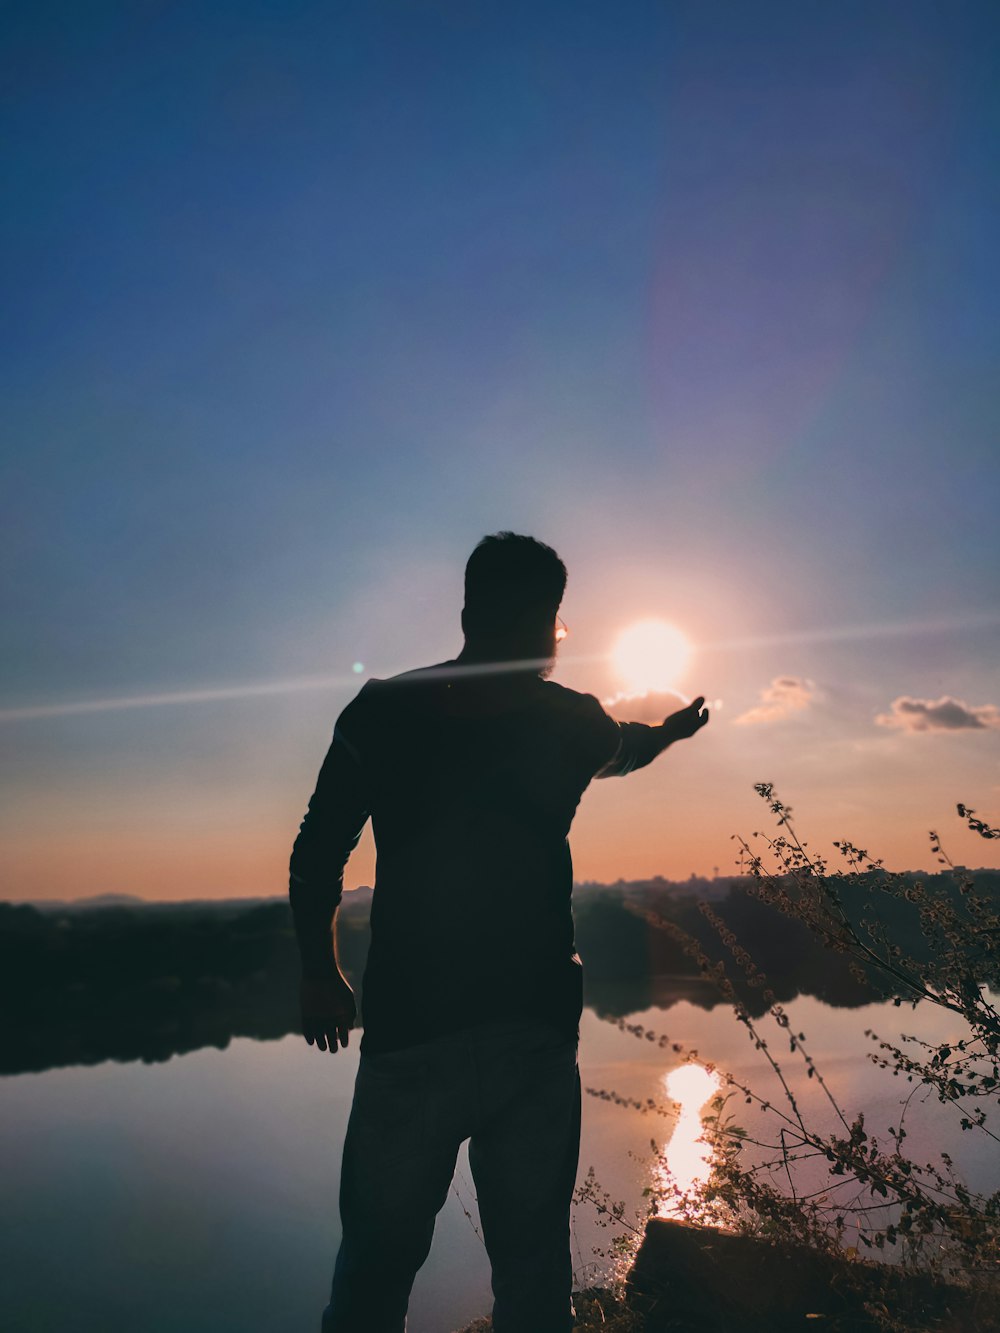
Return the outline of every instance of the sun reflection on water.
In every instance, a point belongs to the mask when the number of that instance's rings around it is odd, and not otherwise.
[[[701,1109],[719,1090],[721,1083],[719,1075],[701,1065],[693,1063],[680,1066],[662,1077],[668,1096],[680,1105],[680,1113],[671,1137],[664,1150],[660,1172],[660,1185],[669,1192],[677,1190],[686,1195],[697,1185],[705,1183],[711,1174],[710,1156],[706,1145],[700,1141],[702,1133]],[[661,1215],[679,1214],[684,1210],[679,1198],[667,1197],[661,1205]]]

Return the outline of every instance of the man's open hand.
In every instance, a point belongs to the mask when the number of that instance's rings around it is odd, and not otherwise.
[[[662,726],[670,742],[691,737],[709,722],[709,711],[704,707],[705,699],[702,695],[693,700],[689,705],[667,717]]]
[[[330,977],[321,979],[303,978],[300,985],[300,997],[303,1035],[309,1045],[315,1044],[320,1051],[337,1052],[338,1044],[347,1048],[350,1028],[355,1024],[356,1006],[353,990],[340,971]]]

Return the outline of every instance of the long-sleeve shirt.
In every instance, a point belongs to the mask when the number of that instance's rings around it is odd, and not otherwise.
[[[341,715],[291,855],[290,897],[304,968],[315,975],[334,967],[330,925],[342,894],[344,866],[371,816],[377,855],[369,954],[362,984],[363,1052],[395,1049],[489,1019],[532,1014],[568,1031],[577,1029],[582,1008],[582,968],[575,950],[571,904],[572,868],[567,835],[581,796],[593,777],[627,773],[659,753],[658,729],[612,720],[596,699],[533,676],[464,676],[448,664],[383,681],[369,681]]]

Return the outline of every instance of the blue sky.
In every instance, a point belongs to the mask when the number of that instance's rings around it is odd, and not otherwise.
[[[482,533],[512,527],[552,542],[571,566],[566,611],[574,656],[596,658],[629,620],[655,613],[681,625],[698,647],[684,688],[724,700],[713,727],[674,766],[586,798],[575,843],[581,876],[728,869],[729,833],[759,818],[748,782],[773,779],[824,835],[872,836],[903,864],[920,863],[928,822],[944,823],[955,800],[1000,807],[1000,700],[995,366],[999,363],[997,9],[989,4],[386,4],[17,4],[6,6],[3,257],[4,601],[2,696],[10,898],[122,889],[159,894],[281,892],[286,852],[337,711],[356,689],[353,661],[380,675],[456,651],[463,561]],[[337,678],[332,688],[67,716],[23,717],[32,707],[247,685],[318,675]],[[894,699],[965,703],[969,726],[884,724]],[[735,726],[783,678],[806,682],[801,706]],[[607,697],[616,685],[604,662],[566,662],[560,679]],[[903,634],[797,639],[802,631],[932,624]],[[959,841],[956,858],[978,861],[983,848]]]

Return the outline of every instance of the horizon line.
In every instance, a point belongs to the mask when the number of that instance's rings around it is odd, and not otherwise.
[[[155,898],[123,892],[109,892],[83,895],[77,898],[0,898],[0,904],[56,909],[86,906],[182,906],[236,903],[288,903],[287,894],[254,895],[233,894],[216,898]],[[751,880],[755,876],[735,870],[729,873],[699,874],[694,872],[681,879],[659,874],[627,879],[606,880],[585,879],[573,881],[573,890],[600,889],[614,890],[623,885],[644,886],[660,882],[682,888],[693,882],[715,883],[730,880]],[[891,872],[895,874],[930,876],[955,872],[1000,875],[1000,867],[983,866],[973,867],[957,864],[953,867],[932,868],[920,867]],[[374,892],[374,885],[360,884],[343,890],[345,898],[360,892]]]

